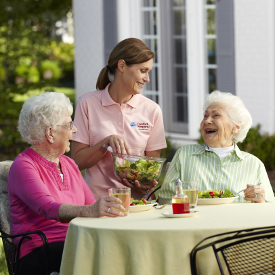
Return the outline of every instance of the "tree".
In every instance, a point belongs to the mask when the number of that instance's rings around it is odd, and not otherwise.
[[[46,86],[53,87],[61,76],[62,71],[61,69],[62,57],[57,57],[56,50],[57,46],[66,47],[55,34],[55,22],[65,17],[72,8],[71,0],[62,0],[58,1],[48,0],[0,0],[0,111],[0,152],[13,152],[18,155],[24,145],[17,130],[17,120],[23,103],[14,101],[15,96],[19,94],[24,94],[33,89],[40,89]],[[73,52],[70,61],[73,64]]]

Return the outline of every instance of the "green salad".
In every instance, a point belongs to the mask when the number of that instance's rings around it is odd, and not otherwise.
[[[117,166],[116,161],[114,166],[116,175],[122,179],[125,178],[131,183],[134,184],[134,181],[137,180],[142,183],[150,183],[153,179],[157,179],[161,171],[162,164],[157,161],[151,160],[147,160],[139,159],[134,162],[131,162],[127,160],[124,161],[126,162],[122,165],[118,165]]]
[[[227,189],[224,191],[216,189],[214,190],[203,190],[198,192],[198,198],[223,198],[234,197],[234,195],[231,191]]]

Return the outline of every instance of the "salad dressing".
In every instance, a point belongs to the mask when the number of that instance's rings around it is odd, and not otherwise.
[[[176,196],[175,194],[172,198],[172,204],[173,214],[179,214],[190,213],[189,203],[189,199],[188,196],[183,193],[182,184],[183,183],[179,180],[181,179],[177,179],[176,184]]]

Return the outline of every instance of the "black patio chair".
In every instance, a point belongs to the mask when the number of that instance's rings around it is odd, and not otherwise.
[[[10,275],[17,275],[18,273],[18,266],[20,253],[20,249],[23,239],[28,239],[32,240],[31,235],[35,234],[40,236],[43,242],[43,244],[45,248],[45,256],[46,254],[45,260],[48,261],[47,270],[47,274],[50,274],[49,269],[49,253],[48,242],[46,236],[43,232],[36,230],[38,231],[33,231],[15,235],[9,235],[0,229],[1,235],[0,237],[2,238],[5,254],[8,270]],[[17,237],[21,237],[20,241],[19,241],[18,245],[14,244],[12,240]]]
[[[196,275],[198,274],[196,262],[197,253],[209,247],[212,247],[221,273],[222,275],[226,274],[235,275],[268,275],[275,274],[275,226],[265,227],[239,230],[211,236],[204,239],[195,246],[191,252],[190,259],[192,275]],[[221,260],[223,258],[225,263],[223,266]],[[225,273],[227,268],[228,273]]]
[[[2,238],[5,254],[8,270],[10,275],[17,275],[18,269],[18,265],[20,254],[20,248],[22,243],[24,239],[32,239],[31,235],[35,234],[41,237],[43,244],[45,248],[45,261],[47,261],[47,274],[50,274],[50,270],[49,251],[48,243],[46,235],[42,232],[38,230],[15,235],[10,234],[11,230],[10,211],[9,205],[8,190],[7,185],[8,175],[12,161],[2,161],[0,164],[0,233],[1,233],[0,237]],[[12,242],[12,240],[17,237],[22,237],[17,245]]]

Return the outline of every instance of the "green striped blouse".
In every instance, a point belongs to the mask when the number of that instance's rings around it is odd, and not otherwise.
[[[262,162],[256,157],[248,153],[241,151],[235,143],[234,148],[227,157],[220,159],[219,157],[214,151],[208,150],[206,144],[203,145],[187,145],[178,149],[170,165],[159,193],[159,202],[162,204],[167,203],[171,203],[171,198],[176,192],[175,182],[179,177],[182,181],[195,180],[199,182],[198,190],[210,190],[217,189],[222,190],[229,189],[234,193],[246,188],[248,183],[255,185],[260,182],[265,190],[265,200],[268,202],[274,202],[274,194],[265,168]],[[234,202],[248,202],[244,200],[244,194],[242,191]]]

